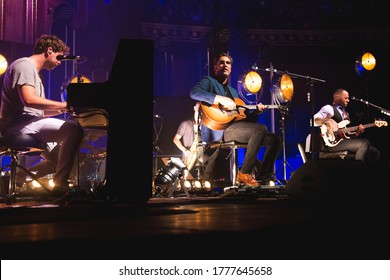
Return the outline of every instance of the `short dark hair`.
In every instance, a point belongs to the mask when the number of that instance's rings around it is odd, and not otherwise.
[[[39,37],[36,42],[34,50],[34,54],[40,54],[46,52],[49,47],[53,48],[53,52],[62,52],[66,54],[68,54],[70,50],[70,47],[63,41],[58,37],[54,35],[48,35],[44,34]]]
[[[334,91],[333,96],[343,93],[341,92],[347,91],[343,88],[338,88]]]
[[[218,62],[220,58],[220,57],[225,56],[229,58],[232,65],[233,63],[233,59],[227,52],[224,52],[220,53],[216,56],[215,57],[213,63],[214,61],[214,65],[216,65]]]

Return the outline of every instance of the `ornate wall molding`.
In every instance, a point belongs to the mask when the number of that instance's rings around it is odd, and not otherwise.
[[[380,30],[369,31],[361,29],[328,30],[268,30],[248,29],[244,31],[244,36],[243,40],[248,44],[255,45],[261,44],[274,45],[280,45],[313,46],[328,46],[347,45],[371,41],[371,43],[380,42],[390,42],[390,30]]]
[[[143,33],[146,38],[156,39],[160,37],[164,36],[168,37],[171,41],[175,42],[190,42],[197,43],[201,41],[211,32],[212,28],[208,27],[196,26],[184,26],[164,24],[156,23],[152,23],[142,22],[141,25]]]
[[[293,45],[300,46],[316,46],[314,45],[328,46],[347,45],[370,41],[372,43],[390,43],[390,29],[377,29],[373,30],[359,29],[329,30],[281,30],[259,29],[245,29],[241,32],[233,31],[231,39],[236,40],[244,44],[253,45],[260,45],[264,44],[271,45],[282,45],[289,46]],[[142,22],[141,25],[143,33],[146,38],[156,39],[165,36],[173,42],[178,42],[199,43],[211,33],[214,29],[210,27],[173,25],[157,23]]]

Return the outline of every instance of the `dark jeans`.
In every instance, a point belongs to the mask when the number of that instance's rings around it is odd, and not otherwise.
[[[370,145],[369,140],[364,138],[351,138],[349,139],[344,139],[338,143],[335,147],[328,147],[328,151],[334,152],[347,150],[355,153],[355,159],[360,160],[366,162],[375,162],[380,161],[380,151],[376,148]]]
[[[267,131],[266,126],[262,124],[251,122],[238,121],[231,124],[224,132],[224,141],[228,142],[234,140],[243,143],[247,143],[247,146],[243,163],[241,167],[241,172],[246,173],[252,173],[256,164],[257,168],[256,177],[261,178],[268,178],[272,176],[273,172],[273,168],[277,158],[282,148],[282,140],[275,134]],[[209,174],[214,174],[210,177],[219,178],[224,174],[223,170],[229,174],[228,160],[228,153],[226,156],[226,151],[217,149],[216,151],[208,151],[210,156],[206,164],[206,172]],[[262,161],[261,167],[257,166],[258,161],[257,156],[262,145],[267,147]]]
[[[264,153],[263,160],[257,166],[255,174],[256,180],[260,181],[264,180],[268,180],[275,175],[273,169],[276,161],[281,151],[283,146],[282,139],[274,133],[268,132],[266,137],[262,146],[265,146],[266,149]]]
[[[247,146],[243,163],[241,167],[241,173],[252,173],[258,153],[266,137],[267,133],[267,127],[263,124],[252,122],[241,121],[237,121],[228,126],[224,131],[223,140],[227,142],[234,140],[243,143],[247,143]]]

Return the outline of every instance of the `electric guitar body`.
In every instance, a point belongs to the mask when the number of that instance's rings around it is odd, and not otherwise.
[[[349,120],[344,120],[338,123],[338,129],[337,131],[333,131],[326,126],[325,124],[321,125],[320,129],[321,131],[321,136],[323,139],[326,146],[333,147],[337,145],[338,143],[344,139],[349,139],[348,133],[357,131],[359,127],[360,126],[345,127],[350,123]],[[380,121],[378,120],[373,123],[365,124],[363,126],[364,128],[375,127],[387,126],[387,122],[385,121]]]

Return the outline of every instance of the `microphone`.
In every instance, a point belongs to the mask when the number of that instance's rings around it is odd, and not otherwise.
[[[357,99],[356,97],[352,96],[351,99],[352,100],[358,101],[363,103],[367,105],[368,103],[369,102],[362,99]]]
[[[265,70],[269,72],[277,72],[277,70],[272,68],[266,68]]]
[[[259,69],[257,65],[257,63],[254,63],[251,68],[256,71]]]
[[[68,55],[59,55],[55,58],[60,61],[65,60],[79,60],[84,59],[86,58],[82,56]]]
[[[154,117],[152,118],[162,118],[160,115],[156,114],[152,116]]]

